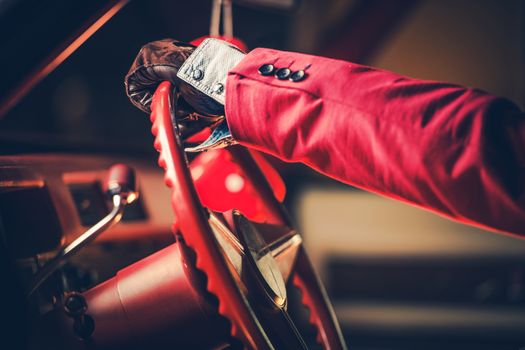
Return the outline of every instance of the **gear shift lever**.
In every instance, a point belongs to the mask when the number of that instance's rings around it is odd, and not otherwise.
[[[108,175],[104,184],[104,189],[108,197],[112,200],[113,206],[112,211],[68,245],[63,248],[37,272],[31,285],[26,294],[28,297],[57,269],[65,263],[65,261],[94,240],[102,233],[121,220],[126,205],[131,203],[138,198],[138,193],[136,185],[135,173],[133,169],[123,164],[114,164],[108,171]]]

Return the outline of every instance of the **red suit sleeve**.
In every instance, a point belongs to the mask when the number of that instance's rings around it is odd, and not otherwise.
[[[267,49],[256,49],[247,55],[229,74],[226,86],[226,118],[234,138],[242,144],[271,154],[289,162],[301,162],[324,174],[351,185],[426,208],[462,222],[525,236],[525,115],[510,101],[473,89],[437,82],[412,79],[389,72],[347,62],[313,56]],[[294,71],[305,70],[307,77],[298,82],[259,74],[258,69],[264,64],[273,64],[276,68],[287,67]]]

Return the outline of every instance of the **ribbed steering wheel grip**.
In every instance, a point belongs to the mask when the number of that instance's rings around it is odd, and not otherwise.
[[[223,109],[221,105],[209,97],[183,82],[177,76],[177,72],[186,60],[195,50],[195,46],[190,44],[170,39],[164,39],[148,43],[143,46],[139,52],[125,78],[126,93],[131,102],[137,107],[146,113],[150,113],[150,106],[153,94],[159,84],[163,81],[170,81],[173,85],[181,94],[186,102],[198,113],[202,115],[213,116],[223,114]]]

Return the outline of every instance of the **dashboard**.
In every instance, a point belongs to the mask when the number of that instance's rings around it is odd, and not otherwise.
[[[162,170],[142,160],[81,155],[39,154],[38,155],[0,156],[0,235],[8,254],[15,263],[16,271],[23,287],[27,288],[36,271],[55,254],[57,250],[71,242],[106,215],[111,208],[110,198],[106,195],[103,186],[109,167],[117,162],[126,164],[136,171],[140,199],[126,208],[121,222],[108,230],[74,256],[39,289],[30,311],[41,315],[52,308],[54,294],[58,291],[65,292],[72,290],[83,291],[111,277],[120,269],[174,242],[174,237],[171,231],[173,216],[170,206],[169,190],[164,186]]]

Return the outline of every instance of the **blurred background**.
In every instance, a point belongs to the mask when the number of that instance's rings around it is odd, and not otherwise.
[[[349,344],[356,349],[525,349],[525,241],[461,225],[422,210],[349,187],[323,177],[303,166],[274,161],[287,183],[286,203],[300,228],[316,266],[326,284]],[[250,0],[234,3],[234,33],[251,47],[269,47],[328,56],[379,67],[417,78],[447,81],[479,88],[511,99],[523,108],[525,104],[525,0],[302,0],[287,8],[257,6]],[[188,41],[209,32],[211,0],[133,0],[128,3],[66,59],[62,62],[0,119],[0,154],[59,152],[98,154],[140,158],[154,166],[156,162],[148,117],[129,104],[124,93],[123,78],[140,47],[148,41],[169,37]],[[30,1],[0,0],[1,61],[0,96],[4,97],[39,64],[42,57],[61,48],[58,43],[74,34],[84,21],[112,1]]]

